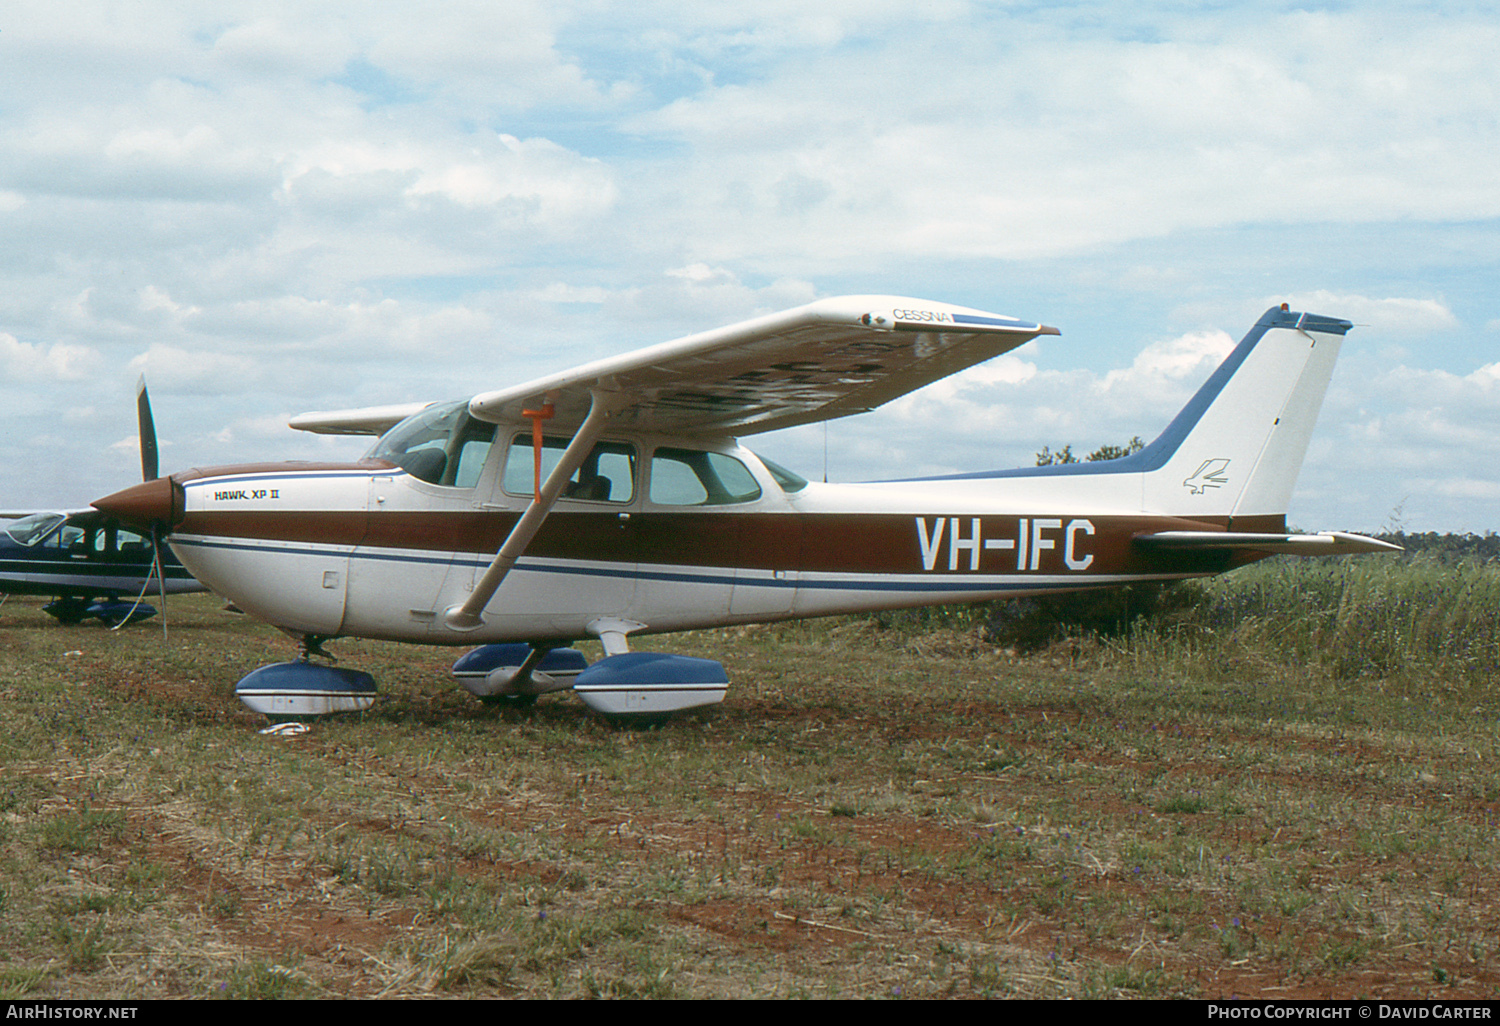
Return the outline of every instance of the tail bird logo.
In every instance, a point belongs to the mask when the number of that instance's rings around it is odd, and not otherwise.
[[[1194,473],[1184,480],[1183,484],[1190,490],[1191,494],[1203,494],[1206,489],[1219,487],[1227,483],[1228,479],[1224,472],[1231,461],[1225,457],[1205,460]]]

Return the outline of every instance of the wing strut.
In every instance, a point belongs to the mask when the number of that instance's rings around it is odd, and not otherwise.
[[[482,625],[481,614],[515,563],[526,550],[572,475],[582,464],[613,414],[625,405],[618,396],[591,388],[591,403],[588,415],[573,437],[563,454],[501,546],[494,559],[466,601],[444,611],[444,623],[455,631],[473,631]]]

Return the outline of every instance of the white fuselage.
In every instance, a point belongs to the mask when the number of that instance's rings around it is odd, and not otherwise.
[[[755,499],[715,505],[654,502],[650,477],[637,482],[628,502],[561,498],[530,551],[517,564],[487,607],[478,630],[458,632],[444,625],[442,611],[465,600],[530,497],[505,491],[504,447],[495,445],[478,480],[469,488],[436,486],[390,466],[306,467],[290,464],[221,470],[183,477],[183,522],[170,537],[173,550],[196,577],[249,613],[295,632],[327,636],[349,635],[438,644],[587,637],[590,623],[605,616],[638,622],[651,632],[1020,595],[1202,573],[1224,568],[1147,559],[1129,551],[1131,534],[1218,522],[1142,515],[1140,474],[820,485],[785,491],[754,455],[728,441],[703,448],[731,456],[753,474],[760,493]],[[639,453],[637,474],[651,467],[657,446],[680,452],[680,441],[637,437],[610,439]]]

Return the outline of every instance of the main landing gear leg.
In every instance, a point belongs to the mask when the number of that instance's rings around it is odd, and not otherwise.
[[[511,691],[481,697],[481,702],[488,705],[500,705],[515,708],[529,708],[535,705],[540,693],[537,687],[546,687],[553,679],[543,671],[539,671],[539,666],[550,653],[548,648],[534,645],[510,681]],[[540,676],[540,680],[534,679],[534,674]]]
[[[588,666],[582,652],[556,642],[534,642],[486,645],[466,653],[453,664],[452,671],[463,687],[486,704],[523,707],[533,705],[540,694],[571,689],[574,679]]]
[[[338,659],[322,647],[325,642],[331,640],[331,636],[305,634],[300,637],[298,644],[298,662],[308,663],[313,656],[328,660],[331,665],[337,663]]]

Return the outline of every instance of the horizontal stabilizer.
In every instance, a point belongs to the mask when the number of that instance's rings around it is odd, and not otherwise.
[[[1364,536],[1340,532],[1323,532],[1315,534],[1168,531],[1138,536],[1132,540],[1135,545],[1152,550],[1176,551],[1193,550],[1251,550],[1259,552],[1305,556],[1345,555],[1359,553],[1404,551],[1400,546]]]

